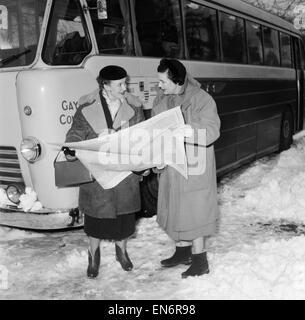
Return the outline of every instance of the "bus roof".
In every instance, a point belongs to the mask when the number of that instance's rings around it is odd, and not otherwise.
[[[296,34],[301,35],[301,34],[293,25],[293,24],[271,13],[265,11],[252,5],[247,3],[240,0],[205,0],[208,2],[213,3],[217,5],[221,5],[221,6],[238,12],[244,14],[248,15],[248,16],[266,23],[271,24],[275,26],[286,30]]]

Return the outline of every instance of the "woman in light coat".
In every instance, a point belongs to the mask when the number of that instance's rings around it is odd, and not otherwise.
[[[200,88],[200,84],[188,74],[182,63],[174,59],[162,59],[158,67],[159,86],[160,90],[154,102],[152,114],[155,115],[180,105],[185,121],[192,133],[192,137],[186,138],[185,145],[188,164],[188,180],[170,167],[165,167],[161,172],[159,181],[158,204],[157,222],[176,243],[176,249],[174,255],[168,259],[162,260],[161,265],[165,267],[171,267],[181,264],[191,265],[182,275],[183,279],[189,276],[198,276],[209,272],[205,243],[205,238],[215,233],[219,211],[217,201],[216,171],[214,149],[213,144],[219,136],[220,122],[215,102],[211,96]]]

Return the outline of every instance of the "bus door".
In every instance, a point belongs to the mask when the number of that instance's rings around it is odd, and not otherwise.
[[[293,38],[294,58],[294,62],[296,71],[297,95],[297,111],[295,127],[295,131],[302,129],[303,125],[303,111],[305,103],[305,91],[304,68],[304,55],[303,48],[299,39],[297,38]]]

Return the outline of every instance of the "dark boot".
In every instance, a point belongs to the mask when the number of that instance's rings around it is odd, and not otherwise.
[[[161,261],[161,266],[166,267],[173,267],[178,265],[181,264],[189,265],[192,262],[191,257],[192,253],[191,252],[191,246],[187,246],[181,247],[176,246],[176,250],[173,256],[167,259]]]
[[[120,263],[123,269],[123,270],[127,271],[131,271],[133,269],[133,265],[130,259],[126,250],[125,251],[125,255],[123,252],[121,248],[117,245],[115,245],[116,256],[116,260]]]
[[[98,247],[95,252],[94,256],[93,258],[89,249],[88,252],[88,261],[87,276],[90,278],[94,278],[98,276],[100,264],[100,248]]]
[[[192,254],[192,261],[191,265],[186,271],[182,273],[182,278],[186,278],[189,276],[198,276],[209,273],[209,269],[206,252],[202,252],[204,253],[196,254]]]

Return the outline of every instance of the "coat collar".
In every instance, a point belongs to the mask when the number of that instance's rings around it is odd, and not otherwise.
[[[126,98],[124,98],[120,107],[117,113],[113,122],[113,129],[115,130],[119,130],[117,129],[126,127],[126,123],[128,127],[128,125],[129,121],[134,117],[135,113],[134,109],[127,103]]]
[[[183,111],[187,109],[191,104],[190,100],[200,89],[200,83],[189,75],[187,73],[185,81],[183,85],[179,94],[171,96],[173,107],[180,105],[182,110]]]
[[[101,102],[99,95],[99,91],[97,90],[94,94],[93,96],[92,94],[87,98],[91,97],[87,101],[86,105],[82,110],[82,112],[85,118],[89,124],[98,136],[103,130],[108,129],[108,128],[105,116]]]
[[[82,98],[82,104],[84,104],[84,108],[83,108],[82,112],[84,116],[90,125],[97,135],[103,131],[108,128],[107,123],[103,109],[99,94],[99,90],[96,90],[95,92]],[[113,129],[117,130],[121,128],[128,127],[129,122],[135,115],[135,111],[132,106],[130,106],[125,97],[120,107],[113,122]]]

